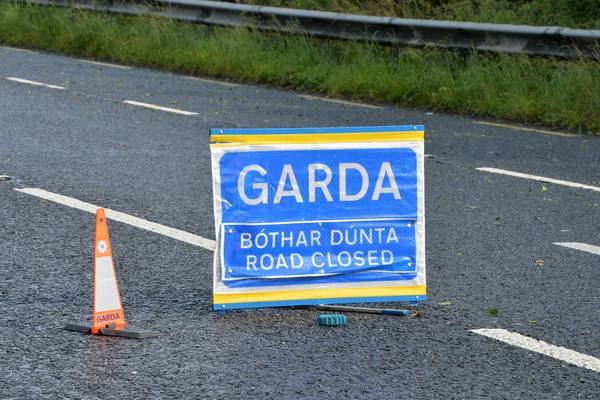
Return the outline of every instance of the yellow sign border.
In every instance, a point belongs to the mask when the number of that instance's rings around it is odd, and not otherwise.
[[[223,304],[282,301],[296,300],[315,299],[352,298],[388,297],[401,296],[426,296],[426,285],[418,286],[394,286],[351,288],[335,288],[284,291],[236,293],[224,294],[214,293],[213,298],[214,304]]]
[[[259,144],[288,144],[311,143],[332,143],[355,142],[383,142],[406,141],[424,141],[424,131],[414,131],[410,132],[402,131],[396,132],[384,132],[380,133],[376,132],[346,133],[347,134],[331,133],[307,134],[288,134],[242,135],[211,135],[211,142],[230,143]]]

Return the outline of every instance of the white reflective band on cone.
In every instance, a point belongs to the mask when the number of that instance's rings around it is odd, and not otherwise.
[[[95,303],[94,308],[95,312],[99,312],[111,310],[120,309],[121,307],[116,279],[114,270],[112,257],[109,256],[105,257],[100,257],[96,258],[95,271]]]

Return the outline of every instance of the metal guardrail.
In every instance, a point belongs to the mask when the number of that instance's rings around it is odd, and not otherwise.
[[[307,34],[322,37],[378,42],[383,44],[464,49],[472,49],[500,53],[519,53],[566,58],[583,58],[600,59],[600,30],[582,30],[559,27],[545,27],[411,19],[371,16],[237,4],[212,1],[192,0],[16,0],[17,2],[72,7],[80,9],[109,11],[115,13],[160,16],[209,25],[236,27],[250,27],[266,31]]]

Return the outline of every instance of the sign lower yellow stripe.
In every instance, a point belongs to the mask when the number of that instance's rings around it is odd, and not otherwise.
[[[296,290],[292,291],[264,292],[226,294],[214,294],[213,298],[215,304],[245,303],[252,302],[264,302],[294,300],[310,299],[343,298],[378,297],[409,296],[426,295],[426,285],[420,286],[395,286],[377,287],[326,289]]]
[[[274,144],[297,143],[328,143],[351,142],[376,142],[399,141],[420,141],[424,140],[424,131],[413,131],[409,132],[376,132],[366,133],[304,134],[284,134],[262,135],[211,135],[211,142],[235,143],[258,144]]]

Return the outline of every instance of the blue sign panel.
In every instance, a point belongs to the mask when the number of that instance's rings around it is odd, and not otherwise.
[[[417,176],[415,152],[410,148],[371,149],[313,150],[233,152],[224,154],[220,161],[222,222],[242,223],[262,222],[307,221],[356,218],[417,218]]]
[[[393,273],[416,273],[415,220],[360,220],[358,221],[310,222],[263,225],[231,224],[224,224],[224,247],[223,256],[225,268],[223,272],[223,281],[252,278],[284,278],[334,275],[368,270]]]
[[[415,272],[416,264],[415,226],[417,218],[417,188],[416,153],[410,148],[374,148],[368,149],[269,151],[233,152],[225,154],[220,158],[222,220],[224,225],[222,239],[223,283],[245,279],[253,279],[247,282],[236,282],[235,286],[257,286],[255,279],[288,279],[278,283],[284,285],[302,282],[288,278],[324,277],[324,282],[337,282],[335,275],[365,271],[394,274]]]

